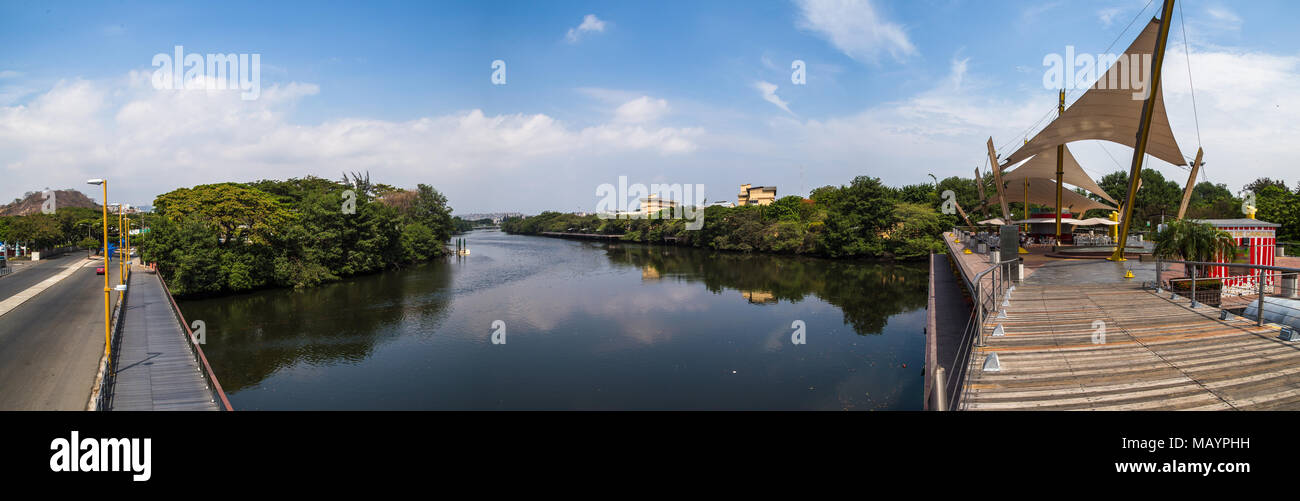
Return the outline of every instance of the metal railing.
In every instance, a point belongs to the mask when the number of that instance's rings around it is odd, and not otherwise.
[[[1265,298],[1271,294],[1275,297],[1293,299],[1297,297],[1297,285],[1300,281],[1300,269],[1265,265],[1172,260],[1156,259],[1156,289],[1162,293],[1166,287],[1174,294],[1190,298],[1194,307],[1200,304],[1215,306],[1225,310],[1237,307],[1247,306],[1252,302],[1257,303],[1256,325],[1263,325]],[[1187,278],[1164,279],[1164,264],[1182,264],[1187,272]],[[1199,276],[1203,270],[1226,267],[1222,276]],[[1217,288],[1203,288],[1198,291],[1199,286],[1208,282],[1215,284]],[[1226,274],[1241,269],[1254,271],[1241,274]],[[1277,307],[1293,309],[1278,305]]]
[[[120,353],[121,337],[121,331],[124,324],[124,316],[129,290],[119,291],[118,300],[112,309],[110,325],[111,325],[109,341],[111,348],[111,356],[104,357],[103,364],[101,368],[102,377],[100,384],[99,392],[96,397],[96,411],[109,411],[112,404],[115,389],[117,362]]]
[[[968,279],[965,273],[958,271],[972,299],[973,307],[964,329],[949,372],[939,367],[932,368],[933,387],[931,408],[935,410],[956,410],[966,393],[967,383],[970,378],[969,358],[975,348],[984,346],[983,327],[988,314],[997,310],[1001,301],[1014,282],[1013,277],[1018,276],[1011,271],[1020,264],[1019,255],[1013,258],[994,263]],[[973,238],[969,233],[954,230],[954,234],[963,238]],[[983,279],[989,277],[988,283]]]
[[[234,410],[210,366],[190,327],[170,292],[161,270],[157,270],[156,264],[152,266],[156,276],[163,288],[163,292],[167,297],[173,313],[178,321],[182,326],[186,337],[185,344],[190,347],[192,355],[201,367],[200,372],[212,394],[213,401],[218,404],[218,410],[229,411]]]

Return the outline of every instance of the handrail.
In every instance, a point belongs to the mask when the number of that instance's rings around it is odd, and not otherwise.
[[[1244,263],[1233,263],[1211,262],[1191,261],[1171,260],[1156,258],[1156,263],[1188,264],[1198,266],[1210,266],[1257,269],[1273,271],[1296,273],[1300,273],[1300,268],[1295,268],[1266,265],[1260,265]]]
[[[1196,268],[1201,267],[1222,267],[1241,268],[1259,270],[1257,284],[1257,315],[1256,322],[1258,326],[1263,326],[1264,308],[1266,293],[1265,288],[1266,280],[1264,280],[1265,271],[1276,271],[1278,275],[1293,274],[1300,274],[1300,268],[1293,268],[1268,265],[1260,265],[1245,263],[1229,263],[1194,261],[1170,260],[1156,258],[1156,267],[1157,273],[1156,286],[1159,291],[1163,283],[1161,276],[1162,267],[1164,263],[1175,263],[1184,265],[1191,268],[1189,275],[1191,286],[1192,306],[1196,307],[1196,285],[1200,278],[1196,276]]]
[[[1005,293],[1004,285],[1008,283],[1010,272],[1008,265],[1019,262],[1021,258],[1018,256],[991,264],[988,268],[978,272],[971,278],[967,278],[964,272],[960,273],[975,304],[967,326],[963,333],[962,344],[959,348],[956,362],[961,360],[963,349],[973,350],[974,347],[984,346],[983,333],[986,310],[996,309],[999,298]],[[971,369],[967,367],[961,371],[948,376],[955,380],[960,377],[953,392],[944,396],[949,402],[947,409],[957,409],[960,402],[966,391],[966,382],[970,380]],[[985,291],[981,280],[990,273],[994,273],[990,290]],[[984,296],[990,296],[989,308],[985,307]],[[954,229],[954,235],[964,236],[960,230]],[[948,245],[949,252],[953,251],[953,246]],[[966,338],[970,338],[970,346],[967,345]],[[960,259],[954,255],[954,260]],[[971,330],[973,324],[973,336]]]
[[[211,390],[223,406],[225,411],[234,411],[201,348],[195,341],[193,333],[173,297],[161,271],[157,270],[156,263],[154,263],[155,274],[164,288],[164,292],[169,300],[173,310],[184,329],[186,337],[186,344],[191,347],[191,352],[204,368],[203,375],[209,382]]]

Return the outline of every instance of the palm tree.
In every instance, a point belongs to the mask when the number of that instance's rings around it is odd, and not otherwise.
[[[1199,223],[1184,219],[1173,221],[1167,224],[1165,229],[1154,236],[1155,247],[1153,252],[1156,257],[1165,258],[1176,258],[1187,261],[1213,262],[1218,260],[1220,256],[1234,257],[1237,249],[1236,240],[1228,233],[1206,223]],[[1208,267],[1200,267],[1197,275],[1205,276]]]

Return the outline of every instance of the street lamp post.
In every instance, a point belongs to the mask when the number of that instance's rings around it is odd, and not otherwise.
[[[126,275],[123,279],[125,284],[129,282],[129,276],[131,272],[131,254],[129,233],[130,229],[130,220],[128,215],[125,220],[125,245],[124,254],[127,261],[125,264]]]
[[[122,208],[121,204],[113,204],[116,214],[117,212],[118,222],[119,240],[118,244],[119,272],[119,284],[123,283],[123,271],[122,248],[123,244],[122,223],[122,213],[121,215]]]
[[[103,253],[105,274],[104,275],[104,309],[105,357],[111,355],[110,330],[110,293],[108,272],[109,268],[108,234],[107,221],[108,223],[107,181],[104,179],[91,179],[86,182],[92,185],[101,185],[103,192],[103,201],[102,212],[104,249]]]

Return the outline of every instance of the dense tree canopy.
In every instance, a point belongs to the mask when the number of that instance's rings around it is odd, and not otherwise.
[[[265,287],[307,287],[349,276],[379,271],[444,255],[452,224],[445,197],[427,185],[409,191],[371,183],[368,175],[354,175],[338,182],[312,177],[284,181],[266,180],[244,184],[228,183],[182,188],[160,196],[154,202],[159,217],[146,237],[139,239],[144,260],[156,263],[177,295],[237,292]]]
[[[621,235],[624,240],[642,242],[674,242],[683,245],[728,251],[818,255],[836,257],[891,257],[901,259],[921,258],[942,248],[939,233],[956,223],[956,216],[939,214],[935,185],[917,185],[894,190],[875,178],[858,177],[848,186],[828,186],[813,190],[809,199],[796,196],[783,197],[766,206],[708,207],[703,211],[703,226],[697,231],[687,230],[685,221],[678,219],[601,219],[594,215],[585,216],[548,212],[533,217],[508,219],[501,224],[505,231],[523,234],[550,232],[595,233]]]

